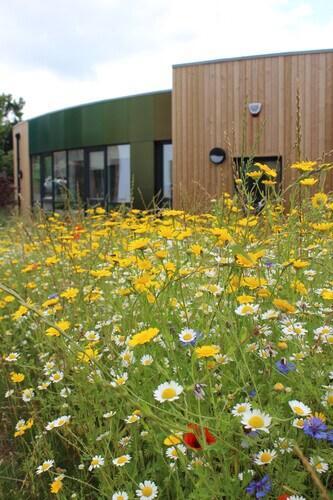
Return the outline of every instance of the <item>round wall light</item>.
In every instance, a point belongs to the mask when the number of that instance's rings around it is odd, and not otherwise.
[[[222,164],[225,161],[226,157],[226,152],[222,148],[216,147],[210,150],[209,157],[210,162],[216,165]]]

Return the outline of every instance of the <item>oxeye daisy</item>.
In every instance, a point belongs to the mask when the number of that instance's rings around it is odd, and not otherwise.
[[[179,399],[179,395],[183,392],[183,387],[176,382],[174,381],[169,381],[171,382],[166,382],[162,384],[160,384],[154,392],[154,398],[161,403],[168,401],[173,401],[177,399]]]
[[[231,411],[232,415],[242,417],[245,412],[249,412],[251,409],[251,404],[246,402],[244,403],[239,403],[234,406]]]
[[[293,420],[292,425],[297,428],[299,429],[303,429],[304,425],[304,419],[302,418],[297,418]]]
[[[64,373],[62,371],[58,371],[52,374],[51,374],[49,378],[51,382],[56,383],[60,382],[63,378],[64,377]]]
[[[326,393],[324,395],[321,401],[324,406],[329,407],[333,407],[333,387],[330,387]]]
[[[273,460],[276,456],[276,451],[274,450],[263,450],[256,454],[254,461],[257,465],[266,465],[272,462]]]
[[[153,357],[150,355],[143,355],[140,360],[141,365],[146,366],[150,366],[153,362]]]
[[[189,328],[185,328],[180,332],[179,337],[180,342],[184,345],[194,345],[196,342],[198,338],[198,333],[194,330]]]
[[[129,455],[123,455],[121,456],[116,458],[112,460],[113,464],[119,467],[121,467],[127,464],[131,461],[131,456]]]
[[[187,450],[185,446],[181,444],[178,444],[180,445],[168,447],[165,453],[167,457],[173,460],[178,460],[181,455],[185,455]]]
[[[112,500],[128,500],[128,494],[124,491],[117,491],[119,492],[115,492],[112,496]]]
[[[269,432],[268,429],[271,423],[271,418],[269,415],[264,413],[259,410],[253,410],[247,411],[243,414],[241,422],[245,427],[247,429],[254,431],[258,431],[260,430],[267,433]]]
[[[47,471],[54,466],[54,460],[45,460],[41,465],[37,467],[36,472],[37,476],[38,475],[42,473]]]
[[[281,438],[280,436],[274,443],[274,447],[282,454],[288,453],[292,452],[293,448],[292,442],[285,438]]]
[[[293,401],[289,401],[288,403],[293,412],[297,415],[301,417],[310,415],[311,413],[311,409],[307,406],[301,402],[296,400],[291,400]]]
[[[257,313],[259,308],[259,305],[249,303],[245,304],[242,304],[234,310],[237,315],[243,316],[247,316],[252,315]]]
[[[320,457],[311,457],[310,459],[310,463],[314,469],[315,469],[318,474],[323,474],[321,473],[327,472],[328,468],[329,468],[328,463],[324,462],[324,460]]]
[[[88,468],[89,471],[91,471],[94,469],[99,468],[104,465],[104,458],[100,455],[95,455],[92,459],[90,464]]]
[[[155,483],[151,481],[145,480],[144,482],[139,484],[139,489],[136,490],[136,496],[143,499],[144,500],[152,500],[157,497],[158,492],[158,488],[156,484]]]

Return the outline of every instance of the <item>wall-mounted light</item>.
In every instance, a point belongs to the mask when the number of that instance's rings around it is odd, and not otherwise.
[[[210,150],[209,157],[210,162],[216,165],[222,164],[225,161],[226,157],[226,152],[222,148],[216,147]]]
[[[260,114],[262,107],[262,103],[258,102],[251,102],[253,103],[249,103],[248,106],[249,112],[250,112],[252,116],[257,116]]]

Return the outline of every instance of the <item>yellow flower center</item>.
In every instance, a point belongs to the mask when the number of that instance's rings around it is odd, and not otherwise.
[[[118,460],[118,464],[123,464],[127,462],[128,460],[126,456],[121,456],[123,457],[119,457]]]
[[[265,452],[261,454],[260,458],[261,462],[265,463],[269,463],[271,461],[272,457],[271,453]]]
[[[185,333],[183,336],[183,340],[191,340],[192,338],[192,334],[190,333]]]
[[[245,407],[243,404],[241,407],[240,405],[237,409],[237,413],[244,413],[245,409]]]
[[[162,398],[168,400],[166,399],[171,399],[175,397],[176,395],[176,391],[175,389],[170,387],[163,390],[162,394]]]
[[[296,405],[293,409],[296,414],[299,415],[304,415],[304,411],[301,407],[297,406]]]
[[[99,460],[97,458],[94,458],[93,460],[92,458],[91,465],[98,465],[99,464]]]
[[[141,491],[143,496],[148,497],[151,495],[152,495],[153,491],[152,487],[150,486],[145,486]]]
[[[328,405],[333,406],[333,393],[332,393],[328,395],[327,400]]]
[[[258,415],[254,415],[253,417],[252,415],[248,421],[249,426],[252,428],[260,428],[264,426],[264,419],[260,416]]]

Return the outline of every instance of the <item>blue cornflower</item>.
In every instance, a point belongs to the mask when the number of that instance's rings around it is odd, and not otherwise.
[[[271,481],[268,475],[266,474],[263,478],[259,480],[252,480],[246,488],[246,492],[252,496],[255,496],[257,499],[265,497],[270,491],[272,486]]]
[[[311,417],[306,419],[303,426],[303,430],[305,434],[312,437],[316,439],[326,439],[327,437],[327,427],[326,425],[320,418],[316,417]]]
[[[287,361],[285,358],[282,358],[282,359],[276,362],[275,365],[279,372],[284,374],[288,374],[290,371],[294,371],[296,368],[295,364]]]
[[[326,438],[329,443],[333,444],[333,429],[329,429],[331,430],[328,430],[326,434]]]
[[[248,394],[249,397],[254,398],[257,394],[256,390],[254,389],[252,389]]]

